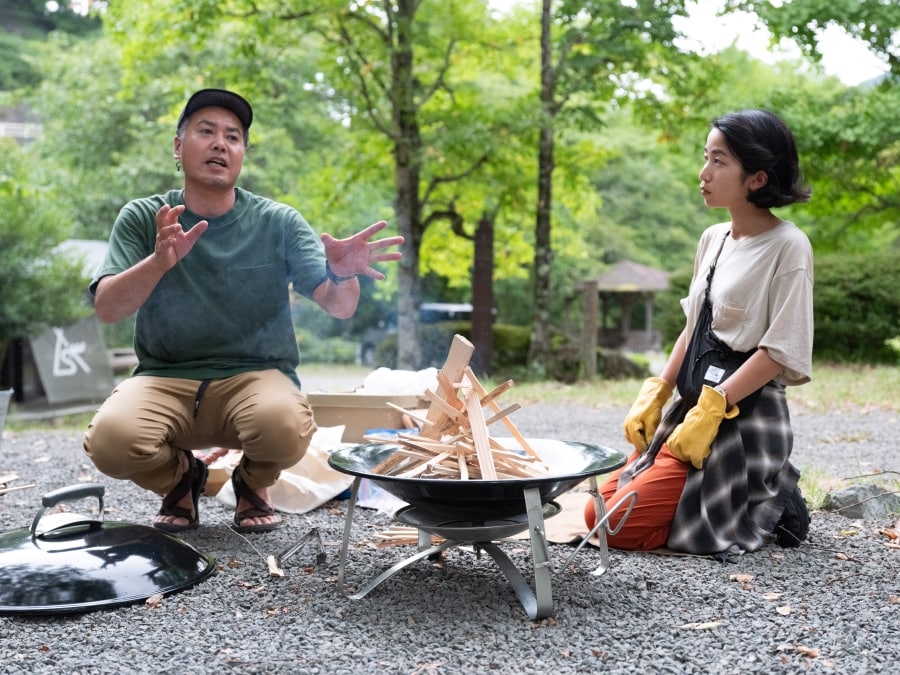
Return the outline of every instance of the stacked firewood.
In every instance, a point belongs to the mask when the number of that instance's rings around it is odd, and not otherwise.
[[[425,395],[429,405],[426,417],[422,418],[407,410],[399,409],[420,424],[419,434],[398,434],[397,450],[372,469],[373,473],[408,478],[434,478],[499,480],[538,477],[548,475],[548,469],[537,453],[533,450],[508,416],[521,407],[515,403],[502,409],[496,399],[514,384],[510,379],[488,393],[468,364],[475,347],[462,336],[455,335],[445,366],[437,374],[438,391],[427,390]],[[490,435],[488,427],[501,421],[520,446],[523,452],[511,451]]]

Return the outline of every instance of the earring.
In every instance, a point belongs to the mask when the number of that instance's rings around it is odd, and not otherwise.
[[[182,165],[179,159],[177,159],[176,158],[175,165],[176,172],[180,172],[182,167]]]

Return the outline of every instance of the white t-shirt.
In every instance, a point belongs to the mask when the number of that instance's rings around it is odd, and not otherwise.
[[[812,366],[813,320],[813,263],[812,248],[806,235],[790,221],[782,221],[779,225],[759,235],[735,240],[730,236],[731,222],[722,223],[709,227],[701,236],[695,261],[693,277],[688,297],[681,300],[690,335],[699,316],[707,283],[708,270],[725,237],[725,243],[717,263],[710,292],[713,318],[712,327],[717,336],[736,351],[745,352],[757,347],[765,347],[770,357],[785,368],[776,380],[786,385],[798,385],[810,381]]]

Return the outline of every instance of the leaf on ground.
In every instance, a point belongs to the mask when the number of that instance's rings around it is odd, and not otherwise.
[[[782,616],[786,616],[790,614],[791,610],[790,606],[784,605],[786,606],[780,606],[776,608],[776,612]]]
[[[762,594],[763,599],[771,601],[775,601],[781,598],[782,593],[772,592],[767,592]]]
[[[750,583],[754,577],[750,574],[740,574],[736,574],[730,575],[729,580],[732,581],[736,581],[742,584],[742,588],[745,590],[752,590],[752,584]]]
[[[164,595],[161,593],[157,593],[147,598],[144,604],[153,609],[159,608],[162,603]]]
[[[897,529],[893,528],[881,528],[875,531],[893,541],[897,540],[900,536]]]
[[[814,648],[798,645],[783,644],[778,647],[778,651],[795,651],[810,658],[816,658],[820,656],[820,651]]]

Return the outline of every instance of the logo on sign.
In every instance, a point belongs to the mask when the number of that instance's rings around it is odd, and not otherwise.
[[[91,368],[82,357],[87,348],[86,342],[69,342],[62,328],[53,328],[56,338],[54,351],[53,372],[53,377],[65,377],[74,375],[80,370],[86,373],[91,373]]]

